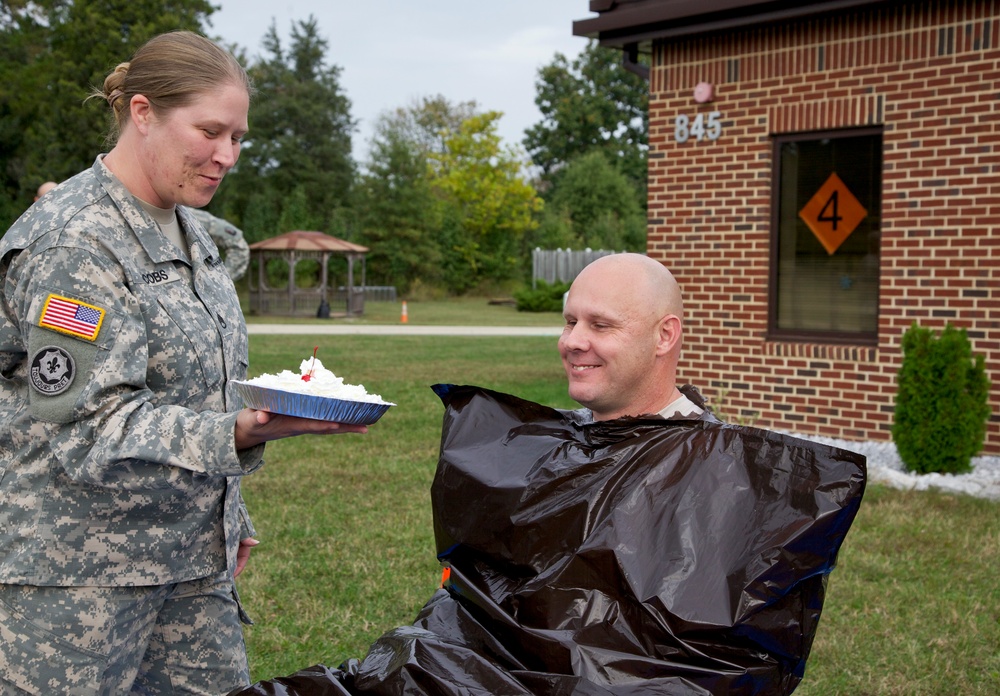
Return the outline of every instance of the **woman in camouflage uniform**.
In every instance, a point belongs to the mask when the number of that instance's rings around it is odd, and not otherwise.
[[[261,467],[264,441],[306,433],[366,432],[364,427],[285,417],[242,408],[228,381],[247,375],[247,334],[237,297],[215,245],[186,208],[205,206],[238,157],[253,87],[234,57],[200,35],[177,31],[152,39],[107,77],[101,95],[113,109],[116,141],[110,152],[42,198],[13,225],[0,242],[0,274],[3,280],[0,318],[0,694],[217,694],[250,683],[234,581],[256,540],[240,494],[240,479]]]

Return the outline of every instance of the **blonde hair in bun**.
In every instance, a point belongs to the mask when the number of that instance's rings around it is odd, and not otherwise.
[[[107,102],[112,112],[112,122],[108,140],[113,145],[129,122],[129,109],[132,97],[141,94],[148,99],[155,113],[162,114],[190,104],[202,95],[212,93],[222,86],[231,84],[243,87],[251,97],[254,93],[252,81],[246,71],[233,55],[202,35],[188,31],[175,31],[153,37],[139,48],[129,61],[121,63],[105,78],[102,89],[94,91],[89,97],[98,97]]]

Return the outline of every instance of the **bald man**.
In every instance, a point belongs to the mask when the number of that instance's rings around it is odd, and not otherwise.
[[[34,200],[37,201],[44,195],[50,191],[57,186],[57,183],[52,181],[46,181],[38,187]]]
[[[823,604],[826,579],[860,504],[865,479],[864,456],[756,428],[721,423],[690,385],[676,386],[684,310],[677,282],[663,265],[640,254],[614,254],[591,262],[572,283],[564,310],[566,325],[558,344],[572,396],[584,409],[555,409],[481,387],[440,384],[433,387],[445,406],[439,463],[431,489],[437,559],[445,566],[444,581],[411,625],[384,633],[362,661],[350,660],[336,670],[320,665],[238,692],[239,696],[408,693],[417,696],[463,693],[533,696],[539,694],[732,694],[789,696],[802,678]]]
[[[679,287],[671,273],[660,263],[642,254],[626,253],[601,257],[584,268],[571,285],[564,310],[566,325],[557,345],[567,377],[570,397],[591,410],[595,421],[650,414],[668,417],[700,415],[703,411],[676,388],[676,370],[681,348],[683,305]]]

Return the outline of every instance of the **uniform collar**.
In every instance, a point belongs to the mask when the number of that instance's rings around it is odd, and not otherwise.
[[[136,198],[124,185],[102,162],[104,155],[100,154],[96,159],[92,169],[96,178],[120,212],[153,263],[163,263],[177,260],[187,263],[177,248],[161,231],[155,221],[139,204]]]

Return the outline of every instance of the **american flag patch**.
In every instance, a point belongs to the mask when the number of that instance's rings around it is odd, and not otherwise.
[[[39,326],[93,341],[97,336],[105,314],[105,310],[98,307],[50,293],[45,302],[40,321]]]

